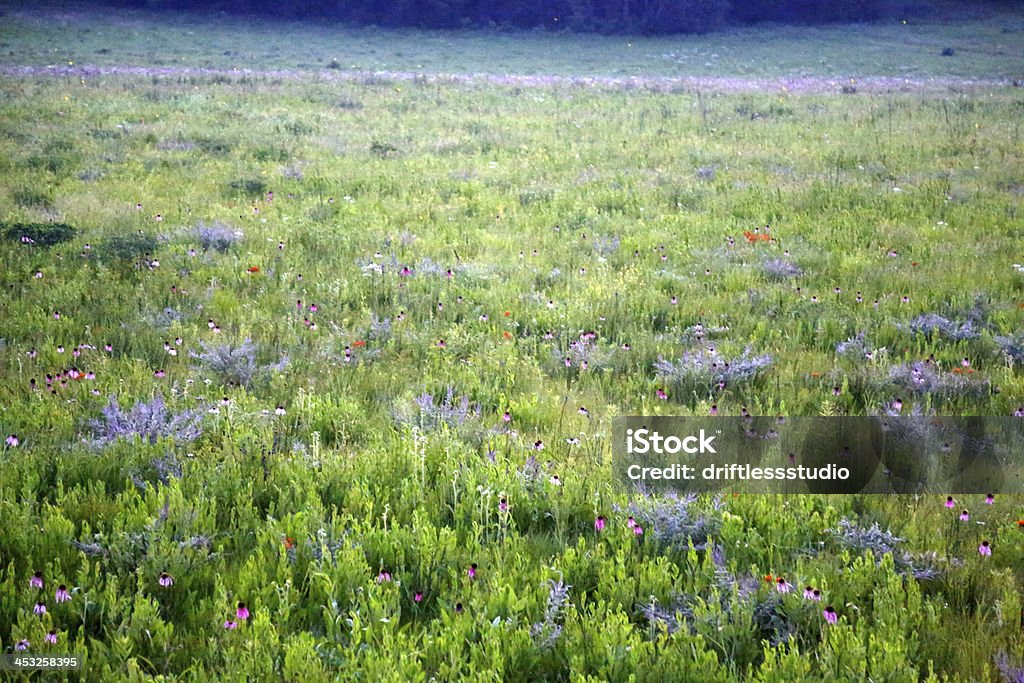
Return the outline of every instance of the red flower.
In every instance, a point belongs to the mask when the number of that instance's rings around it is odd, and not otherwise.
[[[254,265],[255,266],[250,266],[247,270],[247,272],[251,274],[255,274],[260,272],[260,268],[259,267]]]
[[[509,311],[504,311],[504,315],[505,317],[509,317],[511,314],[511,312]]]
[[[503,334],[504,338],[507,339],[511,339],[512,337],[511,333],[507,331],[506,330]]]
[[[366,342],[362,340],[358,340],[353,343],[353,346],[360,347],[364,347],[366,346]]]

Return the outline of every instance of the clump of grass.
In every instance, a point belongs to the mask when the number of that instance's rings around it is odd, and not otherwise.
[[[69,241],[75,237],[77,230],[71,225],[64,223],[2,223],[0,227],[7,239],[27,244],[32,244],[44,247],[49,247]]]

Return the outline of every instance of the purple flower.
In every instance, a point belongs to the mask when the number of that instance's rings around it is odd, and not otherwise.
[[[170,574],[166,572],[162,572],[159,577],[158,582],[161,587],[170,587],[174,582],[173,578]]]
[[[511,416],[509,411],[505,411],[503,414],[502,418],[504,422],[510,422],[511,420]]]
[[[223,627],[227,630],[233,630],[238,627],[238,623],[234,621],[229,619],[223,623]]]
[[[638,524],[633,525],[633,531],[635,536],[642,536],[644,532],[642,526]]]
[[[5,442],[8,446],[13,448],[18,446],[20,442],[16,434],[11,434],[6,438]]]
[[[804,590],[803,595],[804,598],[809,600],[816,601],[821,601],[821,594],[820,590],[816,589],[811,586],[807,586]]]
[[[56,630],[50,630],[45,637],[45,641],[47,644],[56,645],[58,637]]]
[[[967,521],[971,518],[970,517],[968,510],[964,509],[960,514],[959,517],[960,521]]]
[[[15,649],[18,651],[23,651],[27,650],[30,646],[30,641],[23,639],[18,641],[15,645]]]
[[[392,575],[387,571],[382,569],[379,573],[376,579],[378,584],[392,581]]]
[[[985,500],[985,504],[989,505],[993,505],[995,501],[994,495],[990,493],[986,495]]]
[[[777,592],[782,593],[789,593],[792,587],[785,578],[779,577],[776,583],[776,588]]]
[[[476,575],[477,567],[477,563],[472,563],[468,569],[467,574],[470,579],[474,579]]]
[[[463,606],[461,602],[457,602],[455,606],[455,611],[457,614],[461,614],[463,610]]]
[[[30,579],[30,587],[39,589],[43,589],[44,585],[43,575],[41,571],[36,571]]]
[[[534,450],[538,451],[543,450],[544,446],[543,442],[540,440],[535,441],[535,442],[533,446]]]
[[[825,608],[823,612],[823,616],[828,624],[837,624],[838,616],[833,606],[830,605]]]
[[[66,602],[72,600],[71,595],[64,584],[60,584],[55,593],[55,599],[57,603]]]
[[[948,496],[945,503],[945,507],[949,509],[951,509],[956,506],[955,505],[955,501],[953,497],[952,496]]]
[[[499,503],[499,511],[502,512],[507,512],[508,508],[508,503],[506,498],[502,498]]]
[[[249,619],[250,614],[249,610],[244,602],[239,602],[237,606],[236,612],[236,616],[241,622]]]
[[[37,602],[34,607],[34,614],[41,616],[46,614],[46,608],[45,604],[41,602]]]
[[[595,520],[594,525],[595,531],[600,532],[604,530],[606,523],[604,516],[598,516]]]
[[[416,593],[415,591],[413,598],[414,602],[418,603],[422,602],[423,598],[423,593],[419,591],[417,591]]]
[[[991,556],[992,552],[989,541],[985,540],[979,545],[978,550],[979,554],[984,557]]]

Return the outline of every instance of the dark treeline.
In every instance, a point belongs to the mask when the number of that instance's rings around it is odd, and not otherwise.
[[[936,11],[932,0],[123,0],[121,4],[158,9],[221,11],[244,14],[259,14],[293,18],[329,18],[362,24],[435,28],[508,27],[614,33],[702,33],[730,26],[766,21],[809,24],[875,20],[885,16],[922,18]]]

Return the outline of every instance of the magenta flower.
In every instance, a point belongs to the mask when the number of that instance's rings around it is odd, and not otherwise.
[[[5,439],[5,443],[12,448],[19,446],[20,441],[16,434],[11,434]]]
[[[992,552],[989,541],[985,540],[979,545],[978,550],[979,554],[984,557],[991,556]]]
[[[666,392],[659,388],[655,391],[657,399],[666,400],[668,397]]]
[[[437,347],[440,348],[445,348],[446,346],[444,339],[440,339],[437,343]]]
[[[825,608],[823,612],[823,616],[828,624],[837,624],[838,616],[834,608],[830,605]]]
[[[162,572],[159,576],[158,582],[161,587],[170,587],[174,582],[173,578],[170,574],[166,572]]]
[[[508,508],[508,503],[506,498],[502,498],[499,502],[499,511],[502,512],[507,512]]]
[[[244,602],[239,602],[237,606],[236,612],[236,616],[238,620],[243,621],[248,620],[250,614],[249,610]]]
[[[511,421],[511,416],[509,411],[505,411],[503,414],[502,419],[506,423]]]
[[[719,411],[718,410],[717,404],[713,404],[710,408],[709,411],[709,415],[713,416],[717,416]]]
[[[633,516],[629,516],[627,520],[627,525],[626,523],[627,528],[633,529],[636,525],[636,522]]]
[[[782,593],[789,593],[792,587],[785,578],[779,577],[776,583],[776,588],[777,592]]]
[[[39,589],[43,589],[44,585],[43,575],[41,571],[36,571],[30,579],[30,587]]]
[[[18,641],[15,645],[15,649],[18,651],[23,651],[27,650],[30,646],[30,641],[23,639]]]
[[[540,440],[535,441],[535,442],[533,446],[534,450],[538,451],[543,450],[544,446],[543,442]]]
[[[45,615],[47,610],[45,604],[41,602],[37,602],[34,607],[34,614],[41,616]]]
[[[960,521],[967,521],[971,518],[970,517],[968,510],[964,509],[960,514],[959,517]]]
[[[470,579],[474,579],[476,575],[477,567],[477,563],[472,563],[468,569],[467,574]]]
[[[994,495],[990,493],[986,495],[985,500],[985,504],[989,505],[993,505],[995,501],[994,496]]]
[[[811,586],[807,586],[803,592],[803,598],[814,601],[821,601],[821,594],[819,590],[814,588]]]
[[[423,593],[419,591],[417,591],[416,593],[415,591],[413,598],[414,602],[418,603],[422,602],[423,598]]]
[[[945,507],[949,509],[951,509],[956,506],[955,505],[955,501],[953,497],[952,496],[948,496],[945,503]]]
[[[229,619],[223,623],[223,627],[227,630],[233,630],[238,627],[238,623],[234,621]]]
[[[48,644],[53,645],[57,644],[57,640],[58,638],[56,630],[50,630],[45,637],[45,642]]]
[[[603,531],[606,525],[606,521],[604,516],[598,516],[595,520],[594,525],[595,531],[599,532]]]
[[[376,580],[378,584],[382,583],[389,582],[392,580],[392,575],[387,571],[382,569],[379,573]]]
[[[66,585],[60,584],[57,589],[55,593],[55,599],[57,603],[66,602],[72,600],[71,595],[67,589]]]

